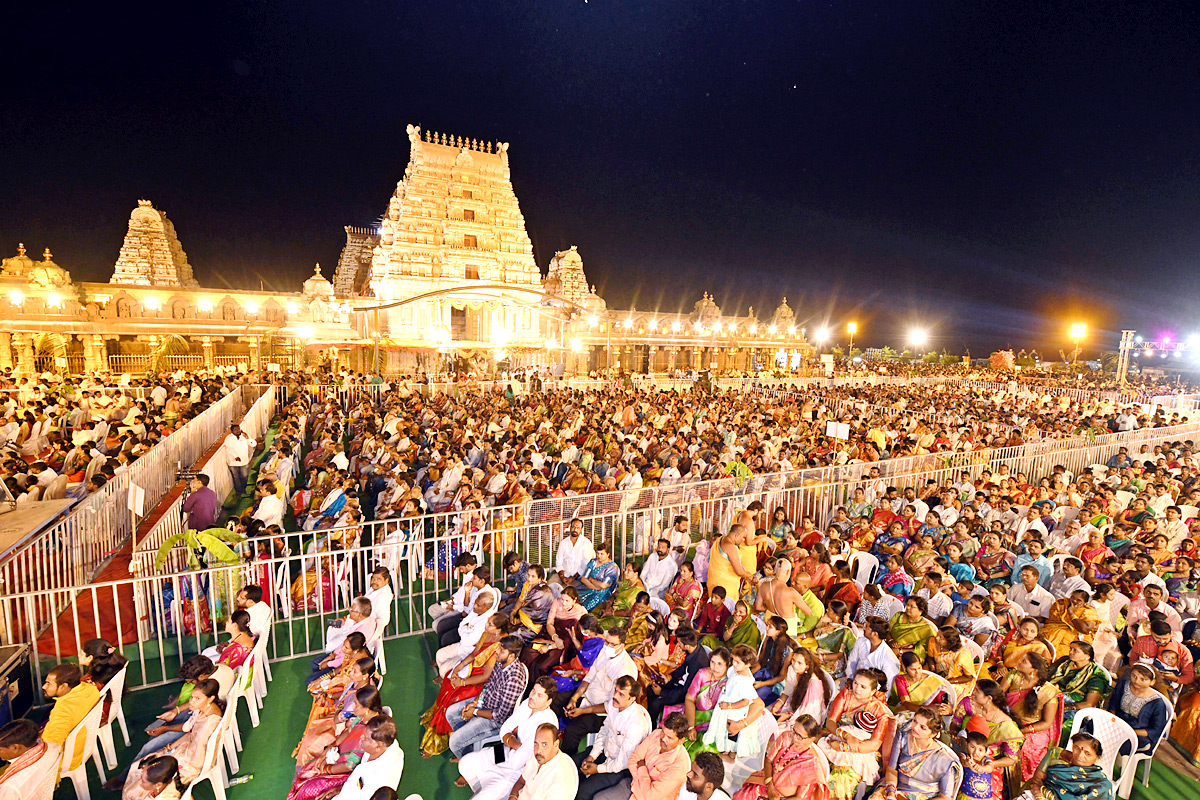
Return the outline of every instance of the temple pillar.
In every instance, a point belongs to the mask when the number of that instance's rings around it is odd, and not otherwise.
[[[205,368],[211,370],[215,364],[213,343],[211,337],[204,335],[201,339],[201,344]]]
[[[13,364],[11,344],[11,335],[7,332],[0,332],[0,369],[8,369],[12,368]]]
[[[28,333],[19,333],[12,335],[17,354],[17,362],[15,370],[15,374],[20,377],[30,377],[35,374],[36,369],[32,335]]]
[[[108,366],[107,359],[107,350],[103,336],[99,334],[85,334],[81,336],[83,345],[84,363],[85,372],[97,372],[107,370]]]

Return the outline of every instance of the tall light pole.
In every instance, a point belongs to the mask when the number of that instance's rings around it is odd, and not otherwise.
[[[847,330],[849,334],[849,345],[847,353],[847,358],[850,358],[853,350],[853,345],[854,335],[857,333],[858,327],[856,322],[850,322],[847,326]]]
[[[1074,323],[1070,329],[1070,335],[1074,343],[1074,348],[1073,353],[1072,364],[1077,364],[1080,347],[1080,342],[1086,335],[1086,325],[1082,323]]]

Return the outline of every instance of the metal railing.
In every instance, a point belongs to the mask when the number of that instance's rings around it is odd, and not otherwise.
[[[88,584],[108,560],[132,537],[137,521],[129,502],[131,487],[137,487],[143,492],[142,513],[147,513],[157,505],[175,483],[175,475],[181,467],[193,465],[242,414],[246,402],[256,399],[265,389],[259,386],[242,386],[217,401],[138,459],[129,468],[118,473],[98,491],[85,497],[74,506],[66,517],[30,538],[0,559],[0,595],[14,595],[28,592],[47,597],[55,590],[74,590]],[[24,621],[40,631],[63,608],[47,602],[38,602],[40,616]],[[22,631],[8,629],[0,633],[8,639]]]

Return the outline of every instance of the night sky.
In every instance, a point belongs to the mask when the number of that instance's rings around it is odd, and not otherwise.
[[[933,346],[981,356],[1000,345],[1068,348],[1066,324],[1082,318],[1094,329],[1087,353],[1113,348],[1121,326],[1152,335],[1200,333],[1200,3],[744,2],[297,2],[163,5],[24,3],[24,19],[8,18],[0,140],[0,253],[11,256],[20,240],[36,255],[47,245],[76,280],[108,280],[135,201],[146,197],[170,215],[202,285],[296,290],[318,260],[330,275],[344,239],[342,225],[377,221],[408,160],[405,125],[510,144],[512,178],[543,271],[556,249],[578,244],[590,279],[613,307],[688,309],[708,288],[725,311],[770,314],[783,294],[807,326],[859,322],[858,343],[899,346],[913,323],[930,328]]]

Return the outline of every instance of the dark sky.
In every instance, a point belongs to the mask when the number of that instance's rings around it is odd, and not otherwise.
[[[708,288],[725,310],[769,314],[783,294],[810,328],[857,319],[860,343],[899,345],[914,322],[930,328],[936,347],[982,355],[999,345],[1066,347],[1065,325],[1078,318],[1091,323],[1093,351],[1113,347],[1122,325],[1150,334],[1200,332],[1200,3],[746,2],[382,2],[289,2],[125,5],[117,3],[25,4],[24,20],[9,18],[0,127],[0,251],[9,256],[20,240],[37,254],[47,245],[77,280],[108,280],[135,200],[148,197],[172,219],[202,284],[295,290],[317,260],[332,271],[348,224],[369,224],[382,213],[408,159],[405,125],[509,143],[513,181],[543,270],[556,249],[578,244],[589,276],[613,307],[687,308]]]

